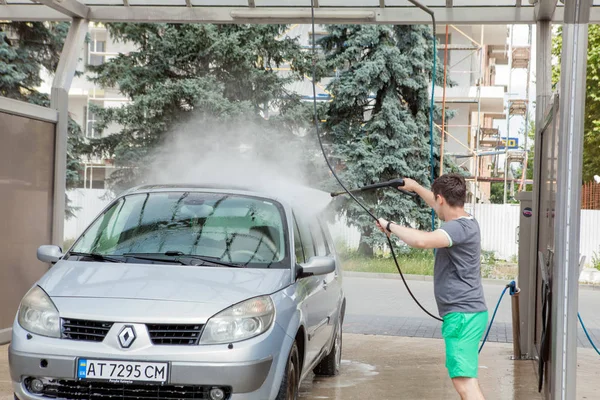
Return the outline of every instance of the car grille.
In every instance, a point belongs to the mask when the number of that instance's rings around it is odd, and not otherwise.
[[[196,345],[199,341],[203,326],[202,324],[188,325],[158,324],[148,324],[147,327],[152,343],[156,345]]]
[[[126,384],[106,382],[86,381],[51,380],[45,382],[44,388],[42,394],[45,398],[51,398],[71,400],[115,399],[128,399],[143,400],[150,399],[154,400],[161,399],[210,399],[209,391],[214,387],[205,385],[199,386],[168,385],[148,384]],[[229,399],[231,394],[231,388],[227,388],[221,387],[226,393],[225,399]]]
[[[112,322],[93,321],[72,319],[62,319],[62,330],[63,338],[74,340],[85,341],[102,342],[111,328],[113,324]]]

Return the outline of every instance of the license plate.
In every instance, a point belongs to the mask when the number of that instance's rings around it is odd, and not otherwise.
[[[136,362],[83,359],[78,360],[78,379],[105,380],[123,383],[140,381],[162,383],[166,382],[168,377],[168,363]]]

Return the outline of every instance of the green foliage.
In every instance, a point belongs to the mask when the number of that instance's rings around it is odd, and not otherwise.
[[[57,68],[63,44],[68,32],[69,24],[65,22],[0,22],[0,96],[27,102],[46,107],[50,107],[50,100],[47,94],[41,93],[36,89],[42,84],[41,74],[42,68],[53,73]],[[80,173],[82,169],[79,158],[83,145],[83,140],[80,128],[76,122],[69,117],[68,134],[67,165],[67,188],[76,187],[80,181]],[[74,208],[70,206],[66,197],[66,218],[72,217]]]
[[[331,156],[339,171],[342,179],[350,188],[401,177],[410,177],[427,186],[431,185],[429,123],[429,88],[432,77],[433,51],[432,32],[427,26],[347,25],[329,25],[327,29],[328,35],[319,41],[325,52],[325,62],[321,63],[323,69],[338,69],[339,77],[331,82],[328,89],[333,95],[324,119],[325,141],[331,144]],[[430,208],[390,189],[371,192],[360,196],[375,213],[398,222],[424,228],[430,226]],[[350,222],[361,230],[361,249],[364,254],[371,254],[373,248],[386,242],[384,236],[376,230],[372,220],[350,199],[339,199],[340,211],[347,215]],[[436,174],[439,167],[439,134],[434,135],[434,151]],[[443,69],[438,66],[437,83],[442,85]]]
[[[503,204],[504,200],[504,183],[500,182],[492,182],[490,185],[491,189],[490,190],[490,203],[495,204]]]
[[[490,251],[482,250],[481,253],[481,263],[489,266],[493,266],[497,265],[499,260],[498,259],[494,251]]]
[[[341,255],[342,268],[344,271],[382,273],[398,274],[397,269],[392,257],[366,257],[361,255],[356,252],[351,253]],[[398,255],[398,260],[404,274],[423,275],[433,275],[434,259],[431,251],[414,251]]]
[[[594,175],[600,174],[600,25],[589,25],[588,40],[587,75],[585,109],[584,136],[583,165],[583,182],[588,182],[592,180]],[[559,59],[559,63],[553,66],[552,76],[553,84],[557,84],[560,77],[560,65],[562,45],[562,28],[559,26],[557,34],[554,36],[552,46],[552,54]]]
[[[592,258],[591,261],[592,268],[594,268],[598,270],[600,270],[600,252],[593,252]]]
[[[67,251],[74,243],[76,239],[74,238],[67,238],[69,239],[65,239],[63,242],[62,250],[65,251]]]
[[[527,132],[529,143],[528,158],[526,174],[526,179],[534,179],[534,158],[535,156],[534,151],[535,129],[535,121],[532,117],[530,120],[529,126]],[[529,184],[525,186],[525,191],[533,191],[533,185]]]
[[[40,105],[45,105],[47,97],[37,91],[36,87],[40,86],[42,82],[40,74],[41,68],[54,72],[57,67],[62,46],[68,31],[69,24],[64,22],[58,23],[26,22],[0,22],[0,95],[18,100],[25,101]]]
[[[111,123],[117,123],[123,128],[117,133],[91,142],[89,153],[115,159],[115,165],[123,168],[114,174],[113,186],[118,190],[135,184],[145,172],[144,165],[149,165],[154,149],[168,139],[175,124],[192,118],[198,124],[197,137],[217,126],[223,130],[235,126],[254,126],[256,132],[264,137],[265,150],[273,148],[268,143],[298,129],[306,123],[309,109],[298,97],[286,89],[286,85],[302,78],[311,62],[296,40],[281,37],[287,26],[282,25],[145,24],[109,24],[108,29],[114,40],[132,43],[138,50],[117,56],[101,66],[90,68],[96,74],[92,80],[102,87],[116,87],[132,101],[121,108],[95,109],[99,121],[96,127],[102,131]],[[285,76],[274,69],[285,64],[292,68]],[[280,110],[277,116],[268,115],[271,109]]]

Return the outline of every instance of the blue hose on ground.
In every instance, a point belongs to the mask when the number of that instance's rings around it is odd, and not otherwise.
[[[600,351],[599,350],[594,343],[589,334],[583,322],[579,312],[578,313],[578,318],[580,323],[587,338],[592,346],[596,352],[600,355]]]
[[[482,343],[479,349],[478,353],[480,353],[487,340],[489,334],[497,312],[502,299],[505,293],[514,282],[513,280],[513,282],[505,287],[500,296],[497,303],[486,333]]]
[[[510,292],[512,296],[516,290],[516,285],[515,281],[513,281],[505,287],[500,296],[497,303],[493,314],[488,327],[484,338],[480,346],[478,353],[480,353],[484,346],[486,342],[488,337],[496,315],[497,311],[502,300],[504,295],[509,287],[511,290]],[[596,352],[600,355],[600,351],[595,344],[592,339],[583,321],[579,312],[578,312],[577,316],[579,321],[588,340]]]

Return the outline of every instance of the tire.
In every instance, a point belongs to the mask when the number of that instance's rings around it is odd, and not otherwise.
[[[335,376],[339,374],[341,362],[342,348],[342,321],[340,317],[337,325],[333,344],[332,349],[328,355],[317,365],[313,371],[316,375],[325,376]]]
[[[287,363],[276,400],[297,400],[298,397],[300,372],[299,353],[297,343],[294,341],[288,357]]]

